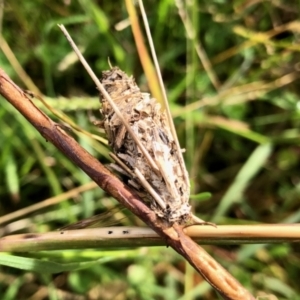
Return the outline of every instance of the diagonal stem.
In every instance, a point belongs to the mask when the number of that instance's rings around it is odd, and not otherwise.
[[[151,209],[144,204],[137,194],[127,187],[104,167],[101,163],[84,149],[71,137],[64,132],[59,125],[54,122],[34,105],[27,94],[12,81],[4,71],[0,68],[0,94],[16,108],[40,133],[45,139],[54,145],[71,160],[74,164],[78,166],[104,190],[139,217],[165,240],[167,245],[169,245],[176,251],[186,258],[195,269],[222,295],[224,299],[230,299],[235,300],[239,299],[250,300],[255,299],[247,290],[243,288],[237,280],[233,277],[206,252],[203,248],[199,246],[186,235],[181,227],[176,225],[167,229]]]

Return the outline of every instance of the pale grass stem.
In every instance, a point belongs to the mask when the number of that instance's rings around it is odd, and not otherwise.
[[[122,226],[120,227],[88,228],[71,230],[67,227],[58,231],[44,233],[26,234],[19,234],[11,235],[0,238],[0,252],[30,252],[48,250],[61,250],[73,248],[79,249],[88,248],[95,248],[126,247],[130,248],[140,246],[165,246],[165,241],[155,233],[152,229],[145,227],[134,227]],[[204,245],[218,245],[222,244],[227,245],[252,244],[267,243],[271,244],[287,242],[292,243],[298,242],[300,238],[299,224],[270,224],[266,225],[261,224],[257,225],[224,225],[218,226],[218,231],[209,226],[191,226],[184,229],[185,234],[189,236],[195,241]]]

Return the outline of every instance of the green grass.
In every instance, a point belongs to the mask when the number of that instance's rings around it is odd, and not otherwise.
[[[197,213],[204,220],[225,224],[239,224],[248,221],[266,223],[299,222],[300,217],[299,158],[299,50],[298,25],[299,11],[299,0],[287,3],[232,1],[200,1],[187,8],[195,37],[189,40],[173,0],[145,1],[152,33],[181,144],[186,150],[185,157],[193,188],[192,193],[211,192],[212,198],[203,201],[191,200]],[[48,97],[51,106],[64,112],[88,132],[99,133],[89,119],[89,115],[100,118],[96,88],[80,64],[76,61],[68,43],[56,25],[60,23],[65,25],[95,72],[100,75],[102,70],[108,69],[108,57],[113,64],[134,75],[142,90],[147,91],[148,87],[137,53],[130,27],[117,31],[114,26],[128,17],[124,2],[82,0],[64,1],[12,1],[6,1],[3,9],[2,34],[14,55],[36,86],[31,84],[12,63],[12,58],[1,43],[0,66],[24,89],[39,90]],[[42,299],[64,299],[68,296],[78,299],[115,299],[117,294],[122,299],[217,299],[216,293],[171,249],[162,247],[105,252],[96,250],[76,251],[64,251],[59,255],[50,252],[33,254],[17,266],[17,259],[0,267],[0,299],[29,299],[39,290],[48,294]],[[45,141],[21,115],[1,98],[0,115],[0,216],[36,203],[86,183],[89,179],[50,144]],[[256,295],[261,291],[275,295],[280,299],[299,299],[300,262],[298,245],[280,245],[210,246],[205,248],[246,287]],[[105,210],[116,203],[99,189],[94,189],[54,206],[49,207],[4,227],[3,234],[49,231]],[[82,145],[102,162],[107,163],[108,148],[82,135],[78,139]],[[51,275],[29,266],[33,262],[40,262],[52,267],[56,264],[69,266],[72,271]],[[212,67],[211,77],[199,59],[194,46],[200,42]],[[123,224],[141,224],[134,218],[127,218]],[[82,265],[92,262],[92,266],[80,269]],[[45,112],[58,121],[50,112]],[[215,84],[210,80],[217,77]]]

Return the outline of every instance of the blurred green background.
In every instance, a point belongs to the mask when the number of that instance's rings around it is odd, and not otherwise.
[[[300,1],[194,1],[144,0],[148,18],[181,145],[186,148],[185,158],[192,184],[192,195],[210,191],[213,197],[204,201],[191,200],[196,212],[203,219],[221,224],[291,223],[300,220],[299,132],[300,108],[299,95]],[[97,75],[109,68],[108,60],[135,77],[141,89],[147,91],[148,85],[139,59],[129,23],[125,3],[121,1],[71,0],[41,0],[23,1],[0,1],[2,35],[0,57],[1,68],[22,88],[43,93],[52,107],[62,111],[81,127],[92,133],[100,134],[89,119],[100,117],[97,92],[93,83],[75,57],[68,43],[56,24],[64,24]],[[98,261],[90,267],[80,270],[51,275],[25,271],[8,267],[0,267],[0,299],[218,299],[216,293],[171,248],[159,247],[104,252],[95,250],[35,253],[30,256],[59,262]],[[1,98],[0,119],[0,217],[88,183],[89,179],[50,144],[45,141],[19,113]],[[257,296],[264,292],[275,295],[280,299],[299,299],[300,256],[298,244],[281,245],[209,246],[204,247],[247,288]],[[47,232],[113,207],[116,202],[98,188],[83,193],[2,226],[2,235],[26,232]],[[78,141],[103,163],[108,163],[108,149],[103,145],[81,134]],[[142,225],[133,217],[127,217],[122,224]],[[47,110],[43,108],[56,122],[62,122]]]

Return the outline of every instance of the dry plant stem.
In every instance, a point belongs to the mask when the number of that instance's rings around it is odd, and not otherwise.
[[[162,105],[163,103],[162,95],[160,90],[157,75],[154,69],[146,47],[145,47],[142,30],[141,30],[136,10],[134,2],[131,0],[125,0],[126,7],[128,14],[135,43],[138,53],[145,75],[146,76],[151,93]]]
[[[34,97],[41,101],[42,104],[60,120],[64,122],[70,126],[74,129],[76,133],[79,132],[84,134],[92,138],[93,139],[97,140],[106,145],[107,145],[107,140],[101,137],[94,134],[92,134],[86,131],[82,128],[76,124],[65,114],[61,111],[58,110],[52,107],[47,102],[43,97],[37,94],[34,94]]]
[[[92,156],[85,150],[71,137],[66,134],[61,128],[34,105],[26,93],[15,84],[11,80],[4,71],[0,69],[0,94],[10,102],[40,133],[44,138],[52,143],[74,163],[84,171],[88,175],[104,190],[110,194],[122,204],[140,218],[160,235],[173,249],[186,258],[195,269],[222,295],[224,299],[256,299],[246,290],[221,266],[200,247],[187,236],[183,232],[181,227],[175,225],[170,228],[165,228],[164,224],[160,221],[152,210],[146,206],[138,196],[105,168],[97,159]]]
[[[52,197],[43,201],[13,212],[5,215],[5,216],[0,217],[0,225],[10,222],[15,219],[19,218],[49,206],[55,205],[69,198],[77,196],[79,194],[88,190],[94,189],[94,188],[98,186],[94,182],[90,182],[83,185],[68,191],[57,196]]]
[[[197,270],[201,270],[200,273],[207,282],[221,294],[224,299],[236,300],[240,299],[247,300],[253,300],[256,298],[248,291],[229,273],[217,262],[201,247],[194,242],[191,238],[184,233],[182,227],[176,224],[163,232],[171,237],[170,246],[186,258],[193,267]]]
[[[53,250],[80,249],[92,248],[95,249],[109,249],[117,247],[126,247],[130,249],[138,247],[164,246],[165,242],[158,234],[148,227],[131,227],[120,226],[116,227],[94,228],[75,230],[66,230],[62,229],[58,231],[43,233],[16,234],[7,236],[0,238],[0,252],[31,252]],[[299,242],[300,236],[300,224],[271,224],[267,225],[262,224],[258,225],[230,225],[218,226],[218,230],[210,226],[191,226],[184,229],[184,233],[198,243],[204,244],[229,245],[261,243],[286,243]]]
[[[41,95],[42,94],[34,83],[23,68],[19,62],[15,55],[2,35],[1,33],[0,35],[0,47],[6,57],[13,68],[27,88],[39,95]]]

